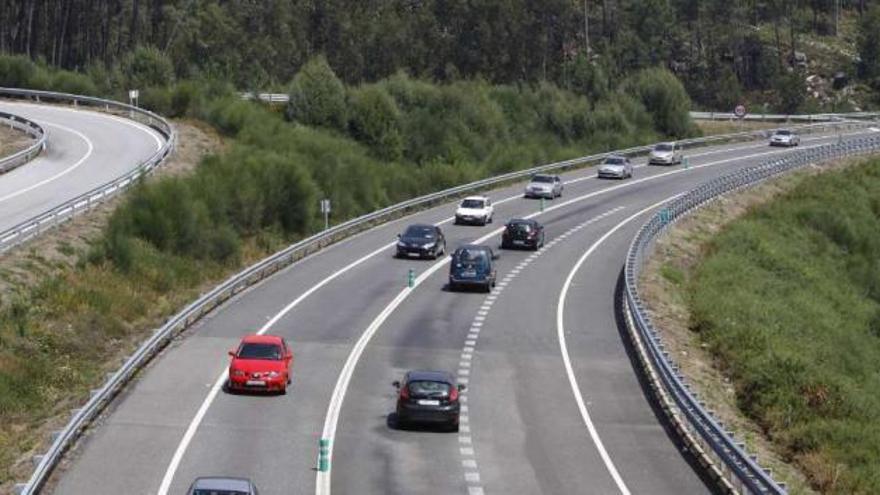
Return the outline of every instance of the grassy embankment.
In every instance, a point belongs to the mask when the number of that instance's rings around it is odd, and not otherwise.
[[[692,327],[732,383],[737,405],[774,443],[777,451],[800,467],[816,490],[832,493],[880,493],[880,325],[880,159],[866,164],[806,179],[780,198],[753,210],[728,226],[704,247],[703,257],[690,275],[666,266],[663,276],[686,286]]]
[[[687,98],[679,84],[668,93],[655,82],[670,77],[653,71],[637,75],[597,102],[544,84],[533,87],[493,86],[477,80],[438,86],[401,75],[376,83],[346,88],[320,60],[305,67],[290,86],[294,102],[284,114],[241,100],[224,84],[186,81],[142,90],[142,103],[169,116],[195,118],[209,123],[230,140],[227,151],[205,158],[193,173],[138,185],[109,219],[103,232],[81,250],[61,244],[56,250],[68,259],[67,266],[36,250],[20,263],[24,269],[40,275],[22,280],[0,272],[9,287],[0,301],[0,490],[27,476],[31,468],[28,455],[42,451],[46,429],[65,423],[69,409],[79,404],[152,328],[209,285],[249,263],[319,228],[318,198],[328,197],[333,201],[335,222],[417,195],[518,168],[659,139],[660,135],[692,133],[687,114]],[[44,68],[22,67],[20,59],[0,62],[17,69],[1,73],[18,78],[0,82],[9,86],[47,86],[58,80],[68,92],[87,92],[97,86],[85,76],[47,73]]]

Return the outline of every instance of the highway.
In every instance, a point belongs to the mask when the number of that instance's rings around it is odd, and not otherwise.
[[[711,489],[655,411],[635,370],[617,311],[615,294],[625,253],[635,231],[661,202],[722,174],[791,150],[769,148],[764,141],[698,149],[689,153],[690,167],[647,167],[638,159],[634,179],[620,181],[597,180],[592,168],[564,174],[565,194],[540,210],[541,201],[522,199],[522,184],[489,192],[496,204],[495,223],[482,227],[451,225],[452,204],[440,206],[370,230],[306,258],[229,301],[174,342],[115,400],[99,423],[79,443],[50,484],[55,494],[182,494],[195,477],[209,475],[245,476],[255,480],[262,494],[430,494],[710,493]],[[547,246],[538,252],[504,250],[498,263],[499,287],[490,294],[445,291],[448,258],[432,261],[392,259],[394,236],[412,222],[442,223],[450,248],[476,240],[497,247],[505,219],[531,215],[546,226]],[[397,429],[392,417],[396,394],[391,382],[411,368],[446,368],[468,382],[461,432]],[[242,335],[258,331],[282,335],[292,343],[295,356],[292,387],[286,396],[230,395],[220,389],[228,357]],[[334,432],[331,475],[315,472],[318,438]],[[805,136],[802,148],[838,139],[834,136]],[[416,287],[405,288],[408,269],[416,270]]]
[[[0,109],[28,118],[40,124],[48,134],[47,147],[39,156],[27,164],[0,176],[0,233],[10,228],[128,172],[155,153],[163,143],[162,135],[148,127],[123,118],[102,113],[59,106],[40,105],[0,100]]]

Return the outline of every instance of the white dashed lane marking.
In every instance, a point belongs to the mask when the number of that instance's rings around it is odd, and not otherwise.
[[[469,333],[464,341],[457,379],[460,384],[468,385],[472,373],[472,363],[481,328],[489,315],[492,306],[508,284],[522,272],[530,263],[538,258],[545,251],[581,229],[593,223],[609,216],[619,211],[625,207],[617,207],[570,229],[532,254],[522,261],[499,281],[491,293],[486,296],[471,325]],[[468,495],[485,495],[484,488],[480,485],[481,481],[480,474],[477,464],[475,450],[472,446],[473,438],[468,414],[468,388],[461,392],[460,398],[461,406],[460,413],[459,444],[468,446],[460,448],[465,481],[467,485]]]

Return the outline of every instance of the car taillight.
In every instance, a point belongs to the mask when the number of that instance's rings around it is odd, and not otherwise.
[[[452,388],[449,395],[449,400],[450,402],[454,402],[458,401],[459,396],[459,392],[457,388]]]
[[[408,387],[405,386],[400,389],[400,398],[406,400],[410,399],[409,398],[409,394]]]

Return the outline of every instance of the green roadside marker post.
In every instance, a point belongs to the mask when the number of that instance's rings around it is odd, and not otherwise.
[[[671,213],[668,208],[663,208],[659,213],[659,217],[662,224],[664,225],[670,222],[671,220]]]
[[[686,156],[685,155],[682,159],[684,168],[687,169],[689,168],[689,158]]]
[[[414,287],[415,275],[414,271],[411,267],[408,271],[407,280],[407,285],[410,289]]]
[[[543,212],[544,212],[545,208],[545,198],[542,196],[540,199],[540,211]]]
[[[321,438],[319,441],[319,453],[318,470],[321,472],[327,472],[329,469],[329,439]]]

